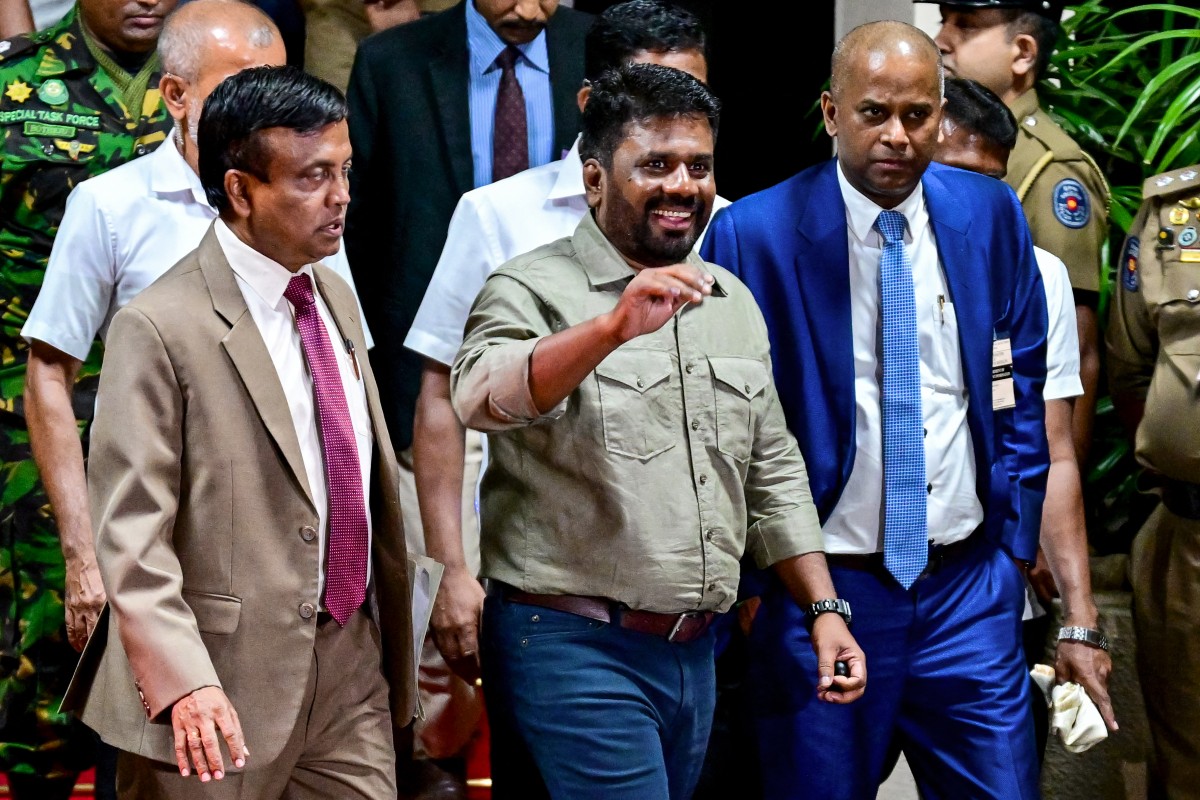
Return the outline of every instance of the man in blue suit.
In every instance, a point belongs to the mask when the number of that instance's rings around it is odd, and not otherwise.
[[[853,632],[871,659],[871,688],[860,703],[834,707],[816,701],[813,658],[803,613],[769,577],[751,636],[750,679],[767,797],[874,798],[890,754],[902,748],[925,798],[1037,798],[1037,762],[1020,633],[1024,568],[1035,557],[1048,460],[1041,389],[1045,379],[1046,306],[1028,230],[1015,194],[998,180],[930,163],[936,147],[942,107],[942,71],[938,49],[926,35],[903,23],[883,22],[857,27],[835,48],[831,86],[821,102],[827,132],[838,140],[838,158],[734,204],[714,220],[702,255],[738,274],[754,292],[767,320],[780,400],[804,456],[837,591],[853,610]]]

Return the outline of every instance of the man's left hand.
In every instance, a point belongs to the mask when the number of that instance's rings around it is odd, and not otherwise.
[[[66,590],[65,617],[69,643],[76,651],[81,652],[91,636],[106,600],[106,596],[99,570],[94,560],[86,564],[76,564],[73,559],[68,559],[65,584]]]
[[[1118,727],[1107,689],[1109,676],[1112,670],[1111,656],[1105,651],[1082,642],[1062,640],[1057,643],[1054,667],[1058,683],[1071,681],[1081,686],[1096,705],[1110,732],[1118,731]]]
[[[832,613],[818,615],[813,623],[811,634],[812,646],[817,656],[819,681],[817,691],[820,700],[831,703],[846,704],[859,699],[865,691],[867,676],[865,655],[851,634],[845,622],[840,615]],[[835,676],[835,664],[838,660],[847,663],[849,676]]]

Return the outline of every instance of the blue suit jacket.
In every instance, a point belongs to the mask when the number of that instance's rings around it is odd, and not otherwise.
[[[987,535],[1018,558],[1032,561],[1036,555],[1048,460],[1042,392],[1045,377],[1046,303],[1025,217],[1013,191],[998,180],[933,163],[922,180],[932,228],[958,319],[961,354],[968,393],[968,419],[977,467],[977,491],[984,508]],[[837,178],[836,159],[809,169],[776,186],[734,203],[715,217],[704,242],[702,257],[734,272],[749,286],[762,308],[769,330],[777,388],[790,428],[798,440],[822,524],[837,504],[853,467],[856,417],[846,212]],[[992,344],[995,337],[1011,338],[1016,408],[993,412],[991,377]]]

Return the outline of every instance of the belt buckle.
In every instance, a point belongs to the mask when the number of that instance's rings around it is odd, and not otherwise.
[[[689,620],[695,620],[703,618],[702,612],[694,611],[689,611],[679,614],[671,630],[666,637],[668,642],[675,642],[677,636],[683,633],[686,625]]]

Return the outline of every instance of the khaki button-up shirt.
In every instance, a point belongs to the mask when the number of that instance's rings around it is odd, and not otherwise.
[[[529,391],[529,359],[541,338],[612,310],[634,274],[587,213],[574,234],[509,262],[489,277],[470,315],[451,376],[454,405],[465,425],[489,433],[490,462],[483,481],[481,501],[482,574],[530,592],[599,596],[651,611],[728,610],[736,599],[740,557],[747,549],[761,566],[822,548],[822,537],[801,454],[786,426],[773,383],[766,327],[749,290],[729,272],[689,254],[687,262],[716,276],[712,297],[683,309],[659,331],[636,338],[615,350],[558,407],[539,415]]]
[[[1136,456],[1143,465],[1179,481],[1200,483],[1200,427],[1194,423],[1200,410],[1200,164],[1147,179],[1143,192],[1145,199],[1129,231],[1119,266],[1107,334],[1109,380],[1113,392],[1145,400],[1145,413],[1136,433]]]

